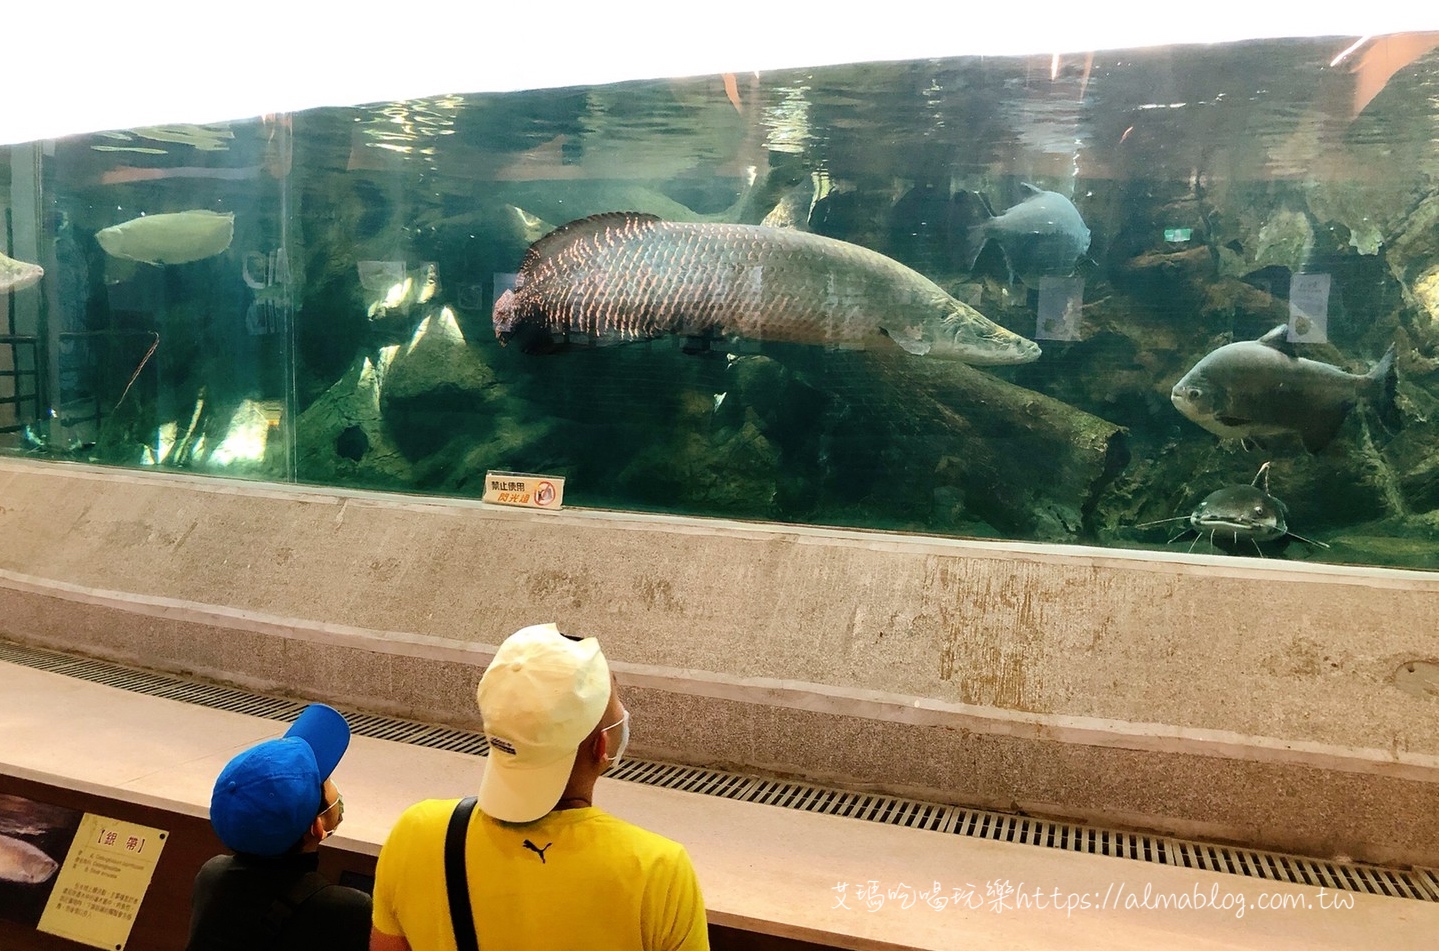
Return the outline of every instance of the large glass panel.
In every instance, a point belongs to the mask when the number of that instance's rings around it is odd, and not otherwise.
[[[15,451],[64,458],[281,480],[293,478],[293,313],[287,204],[291,153],[290,118],[276,117],[206,126],[178,125],[103,132],[10,149],[6,252],[15,263],[3,265],[21,277],[3,298],[12,316],[4,359],[17,367],[9,418],[0,417],[0,435]],[[44,270],[39,282],[24,278]],[[30,360],[41,370],[31,378]]]
[[[674,79],[519,93],[466,95],[303,112],[290,118],[90,136],[10,149],[6,241],[13,257],[46,265],[41,283],[11,289],[5,355],[13,399],[0,405],[15,451],[334,485],[477,497],[489,469],[565,475],[567,505],[984,537],[1395,566],[1436,567],[1439,268],[1439,35],[1309,39],[1041,57],[971,57]],[[195,260],[157,260],[147,242],[178,242]]]

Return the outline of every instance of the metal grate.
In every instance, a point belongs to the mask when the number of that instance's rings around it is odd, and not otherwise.
[[[924,830],[1243,876],[1270,881],[1439,903],[1439,869],[1402,869],[1347,863],[1067,823],[884,795],[835,789],[806,783],[751,776],[714,769],[629,759],[608,776],[649,786]],[[131,669],[119,665],[0,641],[0,660],[157,697],[286,722],[294,721],[307,703]],[[483,734],[374,714],[346,712],[353,734],[476,755],[487,755],[489,746]]]

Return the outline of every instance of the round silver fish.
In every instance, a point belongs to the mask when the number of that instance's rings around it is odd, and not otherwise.
[[[1245,439],[1296,432],[1310,452],[1320,452],[1332,439],[1360,397],[1377,402],[1383,410],[1394,398],[1393,347],[1365,374],[1350,373],[1330,364],[1298,357],[1287,339],[1287,325],[1281,324],[1256,340],[1235,342],[1215,349],[1195,364],[1171,389],[1171,403],[1187,418],[1220,437]]]

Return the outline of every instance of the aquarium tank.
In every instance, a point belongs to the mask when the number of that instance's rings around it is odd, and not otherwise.
[[[964,56],[781,69],[324,107],[237,121],[118,129],[0,147],[0,451],[19,456],[317,486],[478,499],[491,471],[563,476],[566,507],[1210,555],[1409,568],[1439,568],[1439,34],[1256,40],[1056,55]]]

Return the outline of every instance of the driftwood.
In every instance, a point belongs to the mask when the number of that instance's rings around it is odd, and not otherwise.
[[[932,481],[898,487],[910,492],[950,485],[963,493],[967,510],[995,527],[1022,537],[1071,538],[1083,531],[1082,521],[1100,491],[1129,461],[1124,428],[1059,401],[1008,382],[984,370],[949,361],[930,361],[899,352],[870,351],[830,351],[810,358],[809,365],[791,365],[809,385],[825,390],[852,407],[884,417],[890,456],[903,455],[908,482],[923,471],[933,473]]]

